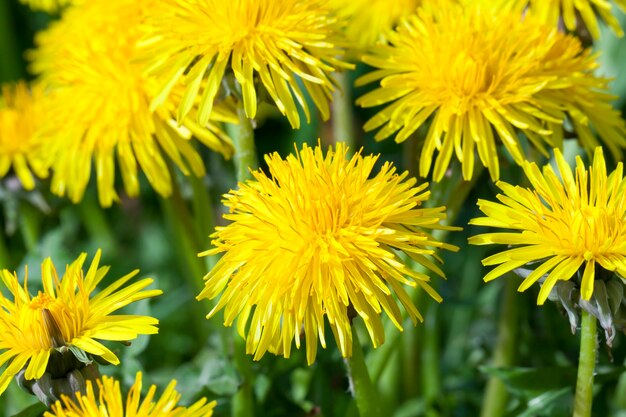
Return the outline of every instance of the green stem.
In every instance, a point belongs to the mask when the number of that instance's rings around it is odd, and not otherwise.
[[[359,341],[357,330],[353,323],[352,330],[353,345],[352,352],[352,356],[345,361],[353,392],[360,415],[360,417],[379,417],[383,415],[381,407],[381,402],[379,398],[378,393],[370,377],[366,364],[362,348]]]
[[[246,342],[237,334],[233,333],[234,341],[234,359],[236,367],[242,378],[242,383],[238,391],[233,398],[232,417],[254,417],[254,407],[253,384],[254,376],[251,364],[251,357],[246,354]]]
[[[246,116],[242,101],[240,101],[237,110],[239,121],[238,125],[228,125],[227,128],[232,139],[235,150],[234,160],[236,165],[237,179],[240,183],[253,178],[250,170],[254,170],[258,168],[258,158],[257,160],[254,138],[254,131],[251,120]],[[243,379],[242,385],[233,398],[233,403],[231,412],[233,417],[250,417],[254,416],[254,397],[253,388],[254,376],[250,362],[250,358],[245,351],[245,343],[236,333],[234,336],[234,359],[236,367]]]
[[[596,318],[582,308],[581,334],[580,351],[574,408],[574,417],[590,417],[592,409],[594,372],[597,352],[597,343]]]
[[[11,260],[11,256],[8,248],[5,241],[5,237],[4,233],[0,233],[0,269],[7,269],[11,270],[14,268],[14,264]]]
[[[204,287],[203,278],[207,271],[203,262],[197,255],[201,249],[197,241],[192,218],[188,208],[181,194],[173,174],[172,176],[172,195],[168,198],[161,199],[163,212],[165,216],[169,221],[175,239],[177,243],[178,254],[178,258],[183,260],[186,270],[184,274],[192,288],[195,292],[200,292]]]
[[[16,80],[21,78],[23,74],[22,67],[22,60],[18,49],[16,46],[15,38],[16,34],[14,28],[12,16],[10,14],[9,1],[4,0],[0,0],[0,51],[3,51],[0,55],[0,83],[12,80]]]
[[[332,130],[334,143],[343,142],[349,147],[352,153],[356,152],[358,144],[356,139],[352,97],[352,88],[349,73],[345,72],[339,72],[334,75],[338,85],[333,95],[333,100],[331,104],[332,108]]]
[[[194,229],[196,233],[196,238],[200,249],[203,250],[210,246],[210,234],[213,232],[215,225],[214,213],[209,190],[208,191],[202,179],[192,175],[189,178],[193,191],[193,198],[192,203],[193,211]],[[217,256],[208,256],[203,258],[206,265],[206,269],[210,271],[217,261]]]
[[[79,214],[83,224],[91,237],[105,253],[108,253],[108,256],[113,256],[113,251],[117,248],[115,236],[111,229],[104,213],[104,209],[99,204],[95,195],[87,192],[78,206]]]
[[[39,237],[39,232],[41,224],[41,218],[37,209],[25,202],[20,205],[20,229],[27,250],[30,252],[34,251],[38,243]]]
[[[439,415],[434,406],[436,401],[440,394],[442,385],[441,368],[439,341],[440,336],[438,322],[438,303],[430,302],[426,304],[429,307],[425,313],[424,334],[424,344],[421,358],[422,372],[422,395],[426,404],[426,417]]]
[[[517,342],[518,301],[519,297],[516,290],[517,285],[513,277],[509,277],[505,283],[501,304],[501,311],[498,326],[498,341],[493,355],[492,366],[497,367],[507,367],[513,364]],[[508,396],[506,388],[503,382],[495,376],[491,376],[488,381],[486,390],[484,395],[481,413],[481,417],[499,417],[505,415],[506,407],[508,400]]]
[[[227,125],[227,129],[232,139],[235,150],[234,160],[237,174],[237,181],[242,182],[251,179],[252,175],[250,171],[258,168],[258,160],[256,154],[254,139],[254,131],[251,120],[246,115],[243,106],[243,102],[241,102],[237,110],[239,121],[239,125]]]

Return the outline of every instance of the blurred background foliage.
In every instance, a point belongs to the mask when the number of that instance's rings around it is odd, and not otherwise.
[[[203,178],[195,181],[178,174],[178,192],[166,203],[144,181],[140,199],[126,198],[106,211],[99,207],[94,182],[78,206],[50,194],[45,181],[33,192],[24,192],[15,178],[7,177],[0,182],[0,204],[1,212],[0,265],[21,274],[27,265],[34,284],[39,276],[40,262],[49,255],[60,269],[85,251],[91,259],[97,248],[103,248],[103,263],[113,266],[107,278],[113,280],[134,269],[155,279],[153,287],[163,289],[166,295],[135,305],[132,312],[153,315],[160,320],[160,334],[151,337],[141,336],[130,347],[112,346],[121,355],[122,365],[102,367],[100,372],[119,377],[129,385],[138,369],[145,372],[144,380],[164,387],[171,378],[176,378],[185,404],[204,396],[218,400],[215,416],[230,415],[232,400],[243,384],[254,392],[256,416],[358,416],[339,352],[332,341],[309,368],[302,351],[295,350],[290,360],[266,354],[260,362],[249,360],[244,369],[237,369],[231,360],[233,331],[222,327],[219,316],[209,321],[203,319],[211,305],[194,300],[202,284],[198,271],[207,271],[216,259],[195,258],[168,219],[174,204],[190,212],[189,225],[200,248],[209,248],[213,222],[221,222],[221,195],[236,185],[233,162],[202,149],[209,173]],[[497,395],[503,412],[483,409],[483,416],[570,416],[580,335],[572,335],[568,321],[552,302],[542,307],[535,306],[537,286],[521,295],[514,292],[521,279],[513,276],[484,285],[480,260],[495,248],[467,246],[467,237],[479,233],[479,227],[467,227],[468,220],[479,215],[475,202],[480,198],[494,199],[496,188],[485,171],[474,182],[462,185],[467,196],[453,224],[466,228],[447,237],[450,242],[461,247],[460,253],[444,253],[446,281],[437,279],[434,285],[445,300],[439,305],[429,298],[414,294],[426,322],[415,327],[407,320],[403,334],[389,325],[386,343],[377,350],[365,346],[369,368],[388,409],[395,417],[424,416],[478,417],[486,396]],[[33,46],[33,35],[57,17],[32,11],[15,0],[0,0],[0,82],[31,79],[23,53]],[[611,351],[601,344],[593,415],[626,417],[626,340],[622,333],[615,340]],[[255,135],[259,156],[275,151],[285,156],[303,143],[329,142],[331,126],[316,119],[296,132],[290,128],[286,120],[268,106],[258,117]],[[601,56],[601,73],[616,78],[612,85],[617,107],[626,110],[626,41],[606,29],[594,47]],[[366,154],[381,153],[380,161],[392,161],[404,170],[416,171],[418,145],[412,140],[400,146],[391,140],[377,143],[359,128],[377,109],[355,109],[357,141]],[[0,416],[12,416],[38,401],[12,384],[0,400]],[[194,189],[206,189],[208,212],[199,213],[191,198]],[[520,170],[510,162],[502,168],[502,179],[514,183],[520,182]],[[432,187],[435,197],[443,201],[457,190],[447,189],[445,181]],[[569,143],[565,153],[572,159],[580,151]],[[360,67],[350,76],[353,81],[365,69]],[[366,90],[356,88],[352,95],[357,98]]]

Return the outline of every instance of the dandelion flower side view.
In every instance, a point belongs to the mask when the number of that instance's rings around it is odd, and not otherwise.
[[[49,116],[51,128],[55,133],[49,142],[54,145],[55,162],[53,166],[52,191],[61,196],[67,194],[74,203],[81,200],[91,175],[92,160],[95,167],[100,203],[106,208],[119,198],[115,188],[115,169],[119,166],[126,193],[133,198],[139,194],[138,170],[142,171],[155,191],[166,198],[171,192],[171,177],[167,159],[171,160],[185,175],[203,176],[205,170],[203,162],[190,139],[192,134],[206,146],[228,157],[233,153],[230,140],[216,122],[237,120],[234,114],[221,109],[213,113],[213,119],[200,125],[191,120],[182,120],[180,128],[173,120],[175,111],[172,103],[165,103],[154,109],[150,109],[150,100],[154,97],[158,81],[142,74],[143,67],[135,59],[137,43],[140,37],[139,27],[146,13],[155,3],[150,0],[113,0],[109,2],[96,2],[77,5],[66,11],[60,20],[36,36],[37,49],[31,52],[33,71],[41,75],[40,83],[52,94],[55,104]]]
[[[600,38],[600,31],[598,22],[599,18],[605,22],[620,38],[624,33],[617,18],[614,13],[614,5],[626,13],[626,0],[581,0],[577,1],[565,0],[499,0],[504,6],[519,12],[529,12],[543,21],[556,28],[561,18],[566,28],[570,31],[575,31],[581,19],[594,39]]]
[[[148,277],[126,287],[122,287],[139,272],[133,271],[92,296],[97,286],[105,276],[109,267],[99,267],[101,252],[98,251],[86,273],[83,273],[83,264],[86,258],[85,252],[68,267],[60,279],[49,257],[42,264],[42,289],[34,297],[29,294],[27,273],[24,278],[24,285],[20,286],[17,275],[6,270],[0,272],[3,283],[13,296],[13,301],[0,294],[0,366],[9,363],[0,376],[0,394],[5,390],[13,377],[25,368],[24,380],[35,380],[43,377],[53,353],[78,349],[113,364],[118,364],[119,360],[115,354],[97,340],[126,341],[134,339],[141,334],[156,334],[158,320],[149,316],[111,315],[116,311],[136,301],[160,295],[160,290],[143,290],[153,282]]]
[[[477,245],[498,244],[515,246],[481,261],[487,266],[497,266],[483,278],[487,282],[525,265],[536,263],[534,271],[527,276],[519,287],[519,291],[524,291],[540,279],[544,279],[539,293],[538,304],[543,304],[557,282],[564,280],[575,280],[583,300],[589,300],[594,292],[594,285],[599,269],[615,272],[626,278],[626,181],[623,176],[623,165],[620,161],[613,173],[607,174],[602,148],[598,147],[595,152],[592,166],[586,169],[581,158],[577,157],[575,175],[567,164],[559,150],[554,150],[560,178],[550,165],[546,165],[541,172],[535,163],[524,162],[523,169],[533,188],[525,188],[500,181],[496,185],[504,192],[498,196],[499,203],[479,199],[478,205],[486,217],[472,219],[469,224],[512,230],[512,231],[481,234],[470,238],[469,243]]]
[[[626,129],[619,113],[609,104],[613,98],[608,92],[607,79],[596,77],[592,72],[597,66],[595,56],[574,37],[565,35],[528,16],[506,12],[483,1],[462,6],[447,0],[437,7],[423,7],[415,14],[403,20],[396,31],[388,34],[389,44],[375,46],[362,60],[377,69],[356,81],[360,85],[380,80],[380,87],[360,97],[356,102],[363,107],[386,106],[363,126],[368,131],[380,128],[375,137],[378,141],[394,135],[397,142],[405,141],[421,126],[430,122],[420,159],[420,175],[428,176],[434,159],[433,180],[441,181],[454,154],[462,164],[463,178],[468,180],[472,178],[476,149],[481,163],[489,169],[492,179],[499,179],[498,142],[502,144],[519,165],[526,159],[517,132],[523,133],[535,147],[547,155],[547,146],[560,148],[565,134],[564,122],[568,120],[584,148],[591,153],[600,140],[619,159],[626,144]]]
[[[12,167],[24,188],[30,190],[34,188],[35,184],[33,173],[40,178],[46,178],[48,174],[48,163],[44,157],[44,144],[39,130],[45,114],[43,103],[43,93],[38,89],[31,90],[24,82],[19,82],[14,85],[3,85],[0,100],[0,177],[4,177]]]
[[[226,74],[232,72],[239,85],[246,116],[253,119],[257,112],[257,103],[262,85],[282,114],[286,116],[294,129],[300,126],[299,107],[310,119],[310,113],[301,84],[308,93],[325,120],[330,116],[329,103],[334,86],[330,73],[337,69],[351,67],[337,58],[343,56],[341,28],[324,0],[162,0],[151,11],[144,43],[144,53],[149,73],[158,75],[163,81],[160,93],[153,101],[153,105],[160,105],[169,97],[171,88],[182,82],[186,91],[179,103],[179,120],[196,107],[198,123],[204,124],[212,112],[214,100],[220,95],[220,87]]]
[[[66,397],[52,405],[52,411],[44,413],[44,417],[124,417],[128,416],[145,417],[211,417],[215,406],[216,402],[207,402],[204,397],[189,407],[183,407],[178,405],[181,396],[175,389],[176,381],[171,381],[159,399],[156,398],[156,386],[152,385],[142,400],[142,373],[138,372],[134,383],[130,389],[127,398],[122,395],[120,387],[120,382],[110,377],[104,376],[101,380],[97,380],[98,391],[95,391],[92,382],[88,380],[86,394],[80,394],[76,400]]]
[[[217,228],[212,237],[215,248],[200,255],[225,254],[205,277],[205,288],[197,299],[221,297],[209,317],[224,308],[224,324],[229,327],[238,316],[237,330],[246,340],[247,352],[258,360],[268,351],[289,357],[293,340],[300,348],[302,327],[306,336],[307,361],[310,365],[315,360],[318,337],[322,347],[326,346],[324,330],[325,316],[329,322],[342,355],[347,358],[352,353],[351,310],[362,317],[375,347],[385,341],[380,314],[384,311],[400,330],[402,318],[396,300],[402,304],[414,322],[422,318],[403,286],[420,287],[439,302],[441,298],[430,285],[428,276],[412,269],[399,256],[403,253],[439,276],[444,274],[431,258],[441,261],[434,249],[458,250],[455,246],[438,241],[428,233],[429,229],[457,229],[439,224],[446,217],[445,207],[429,208],[420,207],[429,197],[428,184],[419,184],[405,172],[399,175],[391,163],[385,162],[377,174],[370,176],[378,157],[357,155],[346,160],[347,149],[341,142],[324,155],[320,145],[313,149],[305,145],[300,152],[283,159],[276,153],[265,156],[270,176],[260,171],[253,172],[255,180],[239,184],[239,189],[226,194],[224,203],[231,211],[223,217],[231,221],[229,225]]]
[[[385,38],[385,34],[394,28],[401,18],[415,12],[418,7],[421,3],[421,0],[397,0],[393,1],[383,0],[332,0],[331,3],[338,15],[344,17],[348,23],[345,31],[348,38],[357,48],[366,48],[372,46],[378,41]]]

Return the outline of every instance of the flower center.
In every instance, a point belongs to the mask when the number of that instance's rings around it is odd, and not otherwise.
[[[613,252],[619,244],[625,231],[624,222],[621,217],[603,207],[586,206],[579,209],[574,213],[570,229],[572,242],[576,252],[583,255],[587,261],[588,260],[595,258],[597,254],[605,254]]]

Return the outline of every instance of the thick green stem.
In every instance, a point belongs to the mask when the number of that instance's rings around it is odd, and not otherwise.
[[[23,75],[20,53],[16,45],[15,33],[13,19],[10,13],[9,1],[4,0],[0,0],[0,83],[17,80]]]
[[[382,405],[377,391],[370,377],[365,360],[362,348],[360,344],[356,328],[353,324],[352,329],[353,346],[351,357],[346,359],[345,361],[354,397],[361,417],[379,417],[384,415],[381,408]]]
[[[497,367],[503,367],[512,366],[514,357],[517,339],[518,302],[519,298],[516,289],[516,283],[512,278],[514,277],[509,277],[504,286],[501,304],[500,318],[498,325],[498,341],[493,355],[492,366]],[[504,384],[499,378],[492,376],[488,381],[486,390],[484,395],[481,413],[481,417],[499,417],[505,415],[506,407],[508,400],[508,396],[506,388]]]
[[[246,115],[243,107],[243,103],[240,100],[237,112],[239,120],[239,125],[228,125],[227,128],[233,142],[235,149],[234,161],[235,161],[238,182],[243,182],[252,178],[251,170],[258,169],[258,158],[257,160],[254,138],[254,132],[251,120]],[[235,339],[234,344],[234,360],[238,371],[243,379],[242,385],[237,393],[234,397],[231,412],[233,417],[250,417],[254,416],[254,400],[253,389],[254,375],[251,368],[250,362],[250,358],[245,351],[245,343],[238,335],[234,335]]]
[[[98,246],[102,249],[104,253],[108,253],[108,256],[113,256],[113,251],[117,248],[115,236],[105,215],[104,210],[99,204],[95,195],[87,193],[77,207],[83,224],[91,237],[94,241],[98,242]]]
[[[574,408],[574,417],[591,417],[592,413],[593,387],[594,374],[597,351],[597,327],[596,318],[582,308],[581,334],[580,351]]]
[[[36,208],[27,203],[23,202],[20,205],[20,230],[27,250],[30,252],[34,251],[38,243],[41,223],[41,217]]]
[[[354,117],[352,97],[352,88],[349,73],[345,72],[339,72],[334,75],[339,87],[333,94],[332,109],[332,130],[334,143],[343,142],[349,147],[352,153],[356,152],[358,144],[356,139],[354,125]]]
[[[258,160],[256,154],[254,139],[254,131],[251,120],[247,117],[243,108],[243,103],[241,103],[237,110],[239,121],[239,125],[228,125],[227,129],[232,139],[235,150],[234,160],[237,174],[237,181],[242,182],[252,178],[250,170],[254,170],[258,168]]]

